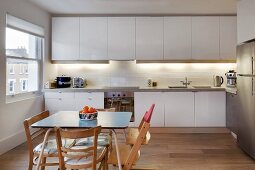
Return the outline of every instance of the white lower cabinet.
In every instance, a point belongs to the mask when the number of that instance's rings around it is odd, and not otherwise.
[[[195,126],[198,127],[226,127],[226,92],[195,92]]]
[[[45,106],[46,110],[49,110],[51,114],[60,111],[72,111],[76,110],[76,111],[80,110],[86,105],[91,106],[97,108],[104,108],[104,92],[91,92],[93,93],[87,92],[64,92],[60,90],[59,92],[45,92]]]
[[[194,122],[195,118],[194,109],[194,92],[166,92],[164,94],[165,114],[165,126],[168,127],[193,127],[195,126]]]
[[[139,124],[146,110],[148,110],[151,104],[155,103],[155,108],[152,116],[151,123],[151,127],[226,127],[226,95],[225,91],[207,91],[202,92],[136,92],[134,96],[135,106],[135,126],[139,126]]]
[[[49,110],[51,114],[55,113],[62,110],[63,111],[70,111],[74,110],[74,104],[75,106],[74,99],[74,93],[72,92],[64,92],[60,91],[58,92],[45,92],[45,106],[46,110]]]
[[[149,110],[150,107],[154,102],[155,106],[154,111],[151,120],[151,127],[164,127],[164,102],[163,93],[161,92],[135,92],[134,95],[134,101],[135,109],[134,107],[135,117],[135,126],[139,126],[145,112]]]
[[[80,110],[86,105],[96,108],[104,109],[104,92],[75,92],[75,110]]]

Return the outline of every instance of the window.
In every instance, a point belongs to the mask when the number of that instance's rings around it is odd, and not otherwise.
[[[8,82],[8,94],[10,95],[14,94],[15,90],[15,84],[16,80],[14,79],[9,79]]]
[[[28,90],[28,79],[20,79],[21,91],[24,92]]]
[[[11,64],[9,65],[7,65],[7,69],[9,70],[9,74],[13,74],[11,75],[15,74],[15,67],[14,66],[16,65]]]
[[[26,21],[12,16],[7,13],[6,38],[6,66],[7,70],[6,79],[8,83],[6,90],[6,95],[12,95],[23,94],[29,92],[34,92],[39,90],[40,71],[41,59],[43,55],[44,43],[43,33],[42,28],[35,25]],[[14,73],[16,69],[17,74]],[[17,79],[18,81],[13,81]]]

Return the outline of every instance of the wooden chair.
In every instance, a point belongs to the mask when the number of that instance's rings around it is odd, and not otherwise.
[[[140,131],[144,122],[147,121],[149,123],[150,123],[152,115],[155,105],[156,104],[152,104],[149,110],[150,111],[146,111],[138,127],[139,128],[130,128],[127,135],[126,139],[126,143],[132,145],[136,142],[136,139],[139,134]],[[151,137],[149,130],[146,135],[146,137],[144,141],[142,142],[143,146],[144,144],[148,144],[149,141]]]
[[[27,141],[29,153],[29,165],[28,169],[31,170],[32,170],[33,166],[38,164],[38,162],[36,162],[39,157],[41,151],[42,143],[41,143],[35,147],[34,146],[33,142],[36,137],[46,132],[46,130],[44,129],[40,129],[34,132],[31,132],[30,130],[30,126],[34,123],[39,121],[49,116],[49,111],[45,111],[33,117],[24,120],[24,125]],[[57,166],[60,164],[57,162],[52,162],[48,163],[47,164],[46,159],[52,157],[58,158],[57,147],[56,140],[54,139],[52,140],[48,140],[42,156],[42,163],[40,163],[41,169],[45,169],[45,166]],[[74,142],[72,141],[68,141],[64,144],[69,145],[70,145]]]
[[[150,125],[148,122],[144,121],[140,128],[139,134],[136,139],[136,141],[132,146],[123,144],[124,145],[119,145],[119,149],[121,164],[123,168],[123,170],[130,170],[133,165],[138,159],[140,155],[139,152],[141,145],[144,140],[149,129]],[[115,147],[113,147],[113,149],[109,156],[108,163],[109,164],[117,165],[118,164],[117,160],[117,156]]]
[[[95,170],[97,169],[97,165],[99,165],[98,169],[105,168],[103,169],[108,169],[107,160],[107,147],[103,147],[98,146],[98,135],[101,131],[101,127],[99,126],[97,127],[88,129],[88,130],[71,131],[60,129],[62,128],[56,128],[56,135],[58,151],[59,159],[59,166],[60,170],[71,169],[78,169],[91,168]],[[63,146],[62,141],[61,139],[65,138],[70,139],[85,138],[89,139],[89,138],[93,137],[93,142],[89,142],[87,145],[74,145],[70,147]]]

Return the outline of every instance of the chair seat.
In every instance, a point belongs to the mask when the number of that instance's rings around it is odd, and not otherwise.
[[[83,157],[85,158],[70,158],[64,157],[64,160],[67,165],[75,165],[84,166],[82,165],[86,166],[92,164],[92,158],[91,156],[87,158]],[[101,146],[98,146],[97,149],[97,159],[98,161],[102,159],[104,155],[103,151],[104,152],[106,152],[106,151],[105,147]],[[78,145],[80,146],[75,145],[72,147],[69,148],[72,149],[85,149],[89,147],[90,146],[84,146]],[[84,155],[84,152],[75,152],[69,153],[68,151],[68,154],[73,155],[78,155],[76,156],[83,155]]]
[[[44,155],[57,155],[57,146],[56,139],[50,139],[52,140],[48,140],[45,146],[44,151]],[[68,146],[72,146],[74,144],[74,140],[72,139],[64,139],[62,140],[63,144],[63,145]],[[34,153],[38,155],[39,155],[42,149],[42,145],[43,145],[41,142],[40,144],[36,146],[33,150]]]
[[[138,128],[130,128],[127,135],[126,140],[126,144],[131,144],[131,145],[135,144],[137,138],[139,134],[139,132]],[[142,142],[142,145],[144,145],[148,144],[151,137],[149,130],[146,134],[145,140]]]
[[[111,136],[109,134],[101,133],[98,136],[98,146],[107,146],[111,144]],[[90,138],[84,138],[76,139],[76,141],[75,145],[77,146],[81,146],[92,145],[93,141],[93,137],[88,137]]]
[[[120,161],[122,166],[123,165],[124,165],[128,157],[130,152],[131,152],[131,147],[128,145],[126,145],[122,144],[124,145],[119,145]],[[118,164],[117,157],[116,149],[114,146],[111,152],[107,162],[108,164],[112,164],[116,165]],[[139,151],[136,156],[135,160],[138,160],[140,156],[140,151]]]

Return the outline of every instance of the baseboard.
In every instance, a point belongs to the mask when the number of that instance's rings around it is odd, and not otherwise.
[[[192,127],[179,127],[181,128],[177,127],[178,128],[174,127],[170,127],[160,128],[152,127],[151,129],[150,127],[150,132],[153,133],[230,133],[229,129],[228,129],[224,127],[194,127],[196,128]]]
[[[230,130],[228,128],[222,127],[152,127],[149,129],[150,133],[160,134],[165,133],[230,133]],[[117,133],[123,133],[123,130],[116,130]],[[127,128],[126,133],[128,130]]]
[[[23,129],[22,131],[20,131],[12,135],[1,140],[0,141],[0,155],[1,155],[8,151],[25,142],[26,140],[25,133]]]

